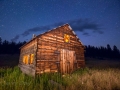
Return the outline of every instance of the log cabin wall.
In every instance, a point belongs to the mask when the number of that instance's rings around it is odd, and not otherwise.
[[[42,35],[38,36],[38,41],[37,48],[38,46],[37,53],[36,74],[39,74],[45,72],[59,72],[59,70],[62,74],[63,72],[63,71],[60,66],[61,59],[60,58],[60,53],[61,55],[60,50],[63,49],[69,50],[71,51],[75,51],[76,58],[75,59],[76,63],[74,63],[74,67],[76,64],[76,68],[75,66],[74,69],[82,67],[85,65],[84,56],[84,47],[77,37],[71,29],[69,25],[67,24],[63,26],[62,26],[48,32],[47,32]],[[70,36],[70,42],[68,43],[67,44],[64,40],[64,35],[66,34]]]
[[[36,58],[37,44],[37,39],[33,39],[35,40],[32,40],[28,43],[26,44],[22,47],[21,48],[20,56],[19,61],[19,66],[22,72],[33,76],[35,75],[36,65]],[[25,64],[23,60],[24,60],[24,56],[29,56],[27,57],[28,61],[26,64]],[[34,55],[33,57],[33,61],[31,64],[30,59],[30,55]]]

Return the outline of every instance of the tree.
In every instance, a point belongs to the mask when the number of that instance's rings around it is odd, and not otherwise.
[[[114,58],[119,58],[119,51],[117,47],[117,46],[114,45],[113,48],[113,52]]]
[[[112,56],[112,50],[109,44],[107,44],[107,55],[106,53],[107,58],[111,58]]]
[[[0,36],[0,46],[2,43],[2,38]]]
[[[2,38],[0,36],[0,55],[2,51]]]

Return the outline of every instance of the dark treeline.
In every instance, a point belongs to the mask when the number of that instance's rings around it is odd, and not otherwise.
[[[19,49],[22,45],[26,43],[25,41],[23,42],[19,42],[17,43],[12,41],[10,42],[6,40],[2,41],[1,37],[0,40],[0,54],[19,54],[20,53],[20,49]]]
[[[102,47],[104,46],[98,47],[91,46],[89,45],[84,47],[86,47],[85,50],[85,57],[101,58],[114,58],[118,59],[119,58],[120,60],[120,52],[118,48],[114,45],[112,49],[108,43],[107,47]],[[6,40],[2,41],[1,37],[0,40],[0,54],[19,54],[20,53],[20,49],[19,49],[22,45],[26,43],[24,40],[24,42],[20,42],[16,43],[17,42],[11,42],[13,41],[10,42]]]
[[[98,58],[111,58],[120,59],[120,52],[118,48],[114,45],[112,49],[108,43],[107,46],[108,47],[102,47],[104,46],[98,47],[91,46],[89,45],[84,47],[86,47],[85,52],[85,57],[89,57]]]

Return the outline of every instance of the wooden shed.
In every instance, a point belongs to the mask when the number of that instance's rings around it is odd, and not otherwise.
[[[80,40],[72,29],[69,24],[65,24],[63,25],[48,31],[35,37],[31,40],[25,44],[21,47],[20,48],[20,52],[19,65],[18,65],[23,73],[25,73],[34,76],[37,74],[41,74],[47,72],[59,72],[62,74],[70,73],[77,69],[85,66],[84,53],[84,46],[81,42]]]

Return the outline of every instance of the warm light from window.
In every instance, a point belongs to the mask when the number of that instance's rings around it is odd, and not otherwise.
[[[70,36],[66,34],[64,34],[64,41],[66,42],[70,42]]]
[[[28,64],[29,55],[26,55],[26,59],[25,64]]]
[[[30,64],[32,64],[34,59],[34,54],[30,54]]]
[[[25,63],[25,61],[26,57],[24,55],[23,57],[23,63]]]
[[[24,64],[28,64],[29,55],[25,55],[24,57],[23,55],[23,62]]]

